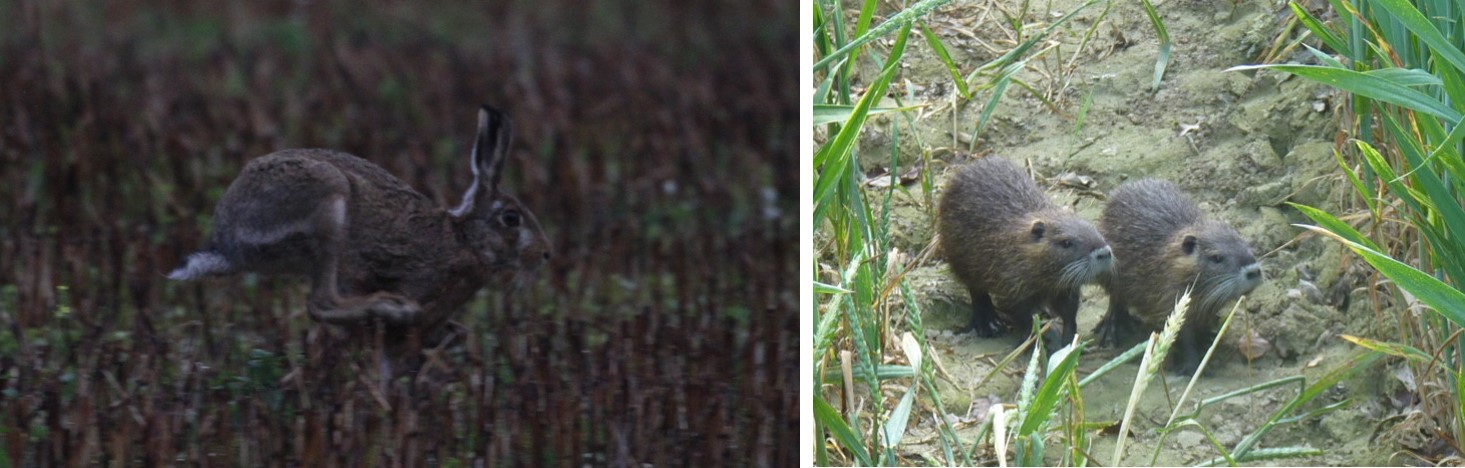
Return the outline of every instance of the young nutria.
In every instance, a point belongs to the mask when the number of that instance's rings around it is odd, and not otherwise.
[[[1137,319],[1155,331],[1160,329],[1184,291],[1191,287],[1191,302],[1178,340],[1179,354],[1170,369],[1188,375],[1195,371],[1210,340],[1203,337],[1215,324],[1220,309],[1256,287],[1262,280],[1261,270],[1250,249],[1237,232],[1225,224],[1205,219],[1195,203],[1171,183],[1163,180],[1148,179],[1122,185],[1111,194],[1101,217],[1101,230],[1123,263],[1099,280],[1110,296],[1110,307],[1096,330],[1103,345],[1118,344],[1120,332],[1132,328]]]
[[[1051,345],[1062,345],[1071,341],[1076,333],[1080,286],[1093,280],[1114,265],[1111,249],[1094,226],[1071,212],[1053,205],[1023,171],[1005,159],[988,156],[959,169],[947,184],[938,207],[938,226],[941,248],[955,275],[969,290],[973,305],[971,327],[979,336],[992,337],[1004,331],[998,314],[1024,333],[1032,328],[1032,315],[1044,307],[1063,320],[1062,341]]]

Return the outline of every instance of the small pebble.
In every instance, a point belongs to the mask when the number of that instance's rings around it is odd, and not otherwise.
[[[1326,302],[1320,290],[1312,283],[1306,280],[1299,280],[1299,288],[1304,295],[1315,304],[1324,304]]]

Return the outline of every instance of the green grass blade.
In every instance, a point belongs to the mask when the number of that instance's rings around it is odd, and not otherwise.
[[[1323,66],[1303,65],[1246,65],[1233,67],[1227,71],[1238,71],[1262,69],[1270,69],[1294,74],[1338,88],[1351,93],[1371,99],[1390,103],[1443,118],[1453,124],[1461,121],[1461,113],[1432,97],[1403,85],[1388,80],[1382,77],[1356,71]]]
[[[876,380],[881,381],[906,378],[916,377],[916,372],[910,365],[876,365]],[[843,381],[842,375],[832,374],[828,374],[822,379],[825,384],[836,384]],[[851,376],[854,380],[863,381],[868,378],[868,374],[861,368],[854,368]]]
[[[1229,463],[1239,463],[1309,457],[1319,456],[1323,454],[1322,450],[1309,447],[1278,447],[1253,450],[1245,456],[1237,458]],[[1204,462],[1198,466],[1220,466],[1228,463],[1228,459],[1219,457]]]
[[[1352,401],[1346,398],[1337,402],[1330,404],[1296,415],[1277,420],[1277,425],[1290,424],[1316,417],[1341,409],[1349,405]]]
[[[968,81],[973,80],[981,71],[997,68],[1004,68],[1025,56],[1027,52],[1043,40],[1047,35],[1063,26],[1074,17],[1088,8],[1099,3],[1109,4],[1110,0],[1089,0],[1051,23],[1045,28],[1036,34],[1032,35],[1012,49],[997,58],[990,61],[979,67],[966,77]]]
[[[1385,184],[1394,195],[1402,200],[1412,210],[1417,213],[1424,213],[1424,207],[1419,201],[1426,198],[1422,193],[1403,183],[1402,179],[1397,175],[1389,161],[1370,144],[1360,141],[1357,145],[1363,158],[1370,168]],[[1404,134],[1403,130],[1398,128],[1397,122],[1386,114],[1382,115],[1386,125],[1394,135]],[[1409,150],[1404,148],[1412,145],[1413,141],[1400,141],[1399,143],[1404,152]],[[1422,228],[1428,233],[1428,225],[1418,226]]]
[[[1374,70],[1364,71],[1365,74],[1383,79],[1402,86],[1442,86],[1443,82],[1440,78],[1420,69],[1394,68],[1384,68]]]
[[[1067,376],[1072,373],[1083,350],[1083,344],[1066,346],[1055,352],[1050,362],[1057,360],[1056,366],[1049,365],[1048,374],[1041,387],[1034,396],[1030,407],[1026,413],[1018,431],[1019,435],[1029,435],[1034,434],[1040,426],[1051,418],[1053,409],[1063,397],[1062,389]]]
[[[866,33],[861,35],[818,61],[812,67],[815,72],[825,68],[832,62],[852,53],[855,49],[877,38],[891,33],[899,29],[907,30],[916,20],[938,7],[950,2],[952,0],[924,0],[898,13]]]
[[[922,34],[936,54],[940,61],[944,64],[957,88],[959,94],[962,99],[970,99],[971,95],[966,80],[962,77],[957,65],[951,57],[943,43],[932,29],[925,22],[921,22]]]
[[[1465,280],[1465,262],[1454,259],[1465,259],[1465,240],[1459,240],[1465,233],[1465,208],[1461,208],[1461,200],[1437,171],[1431,160],[1440,161],[1459,159],[1458,144],[1460,136],[1465,134],[1465,125],[1456,126],[1449,136],[1444,135],[1444,129],[1431,119],[1416,120],[1418,127],[1423,129],[1426,141],[1444,141],[1433,155],[1424,155],[1425,149],[1398,125],[1396,120],[1388,119],[1389,127],[1405,159],[1413,169],[1401,177],[1407,177],[1422,198],[1415,200],[1416,204],[1428,210],[1416,213],[1422,220],[1416,224],[1429,232],[1430,245],[1434,250],[1435,266],[1442,269],[1459,283]]]
[[[1384,114],[1385,126],[1394,137],[1400,152],[1413,170],[1397,177],[1386,171],[1389,165],[1371,145],[1359,142],[1360,150],[1373,167],[1380,167],[1379,173],[1389,187],[1411,210],[1414,224],[1425,237],[1431,247],[1435,266],[1444,270],[1450,278],[1457,280],[1465,279],[1465,263],[1454,260],[1465,258],[1465,242],[1456,241],[1465,230],[1465,209],[1461,208],[1460,201],[1444,184],[1435,173],[1432,166],[1425,161],[1424,150],[1409,131],[1399,126],[1398,120]],[[1416,121],[1424,131],[1426,140],[1446,139],[1441,128],[1428,118]],[[1445,148],[1441,154],[1448,160],[1453,154],[1454,148]],[[1412,183],[1406,185],[1405,178]]]
[[[890,82],[899,66],[905,43],[910,30],[908,26],[901,31],[882,72],[857,103],[846,124],[833,139],[815,154],[814,166],[835,175],[843,174],[852,162],[852,153],[859,134],[873,105],[884,96]],[[819,177],[814,191],[814,204],[819,205],[825,202],[843,177]]]
[[[814,94],[813,102],[829,102],[829,93],[832,88],[838,74],[827,74],[827,76],[821,81]]]
[[[1301,46],[1317,59],[1326,66],[1334,68],[1348,68],[1337,59],[1331,55],[1325,53],[1304,43]]]
[[[1363,245],[1348,240],[1327,230],[1313,226],[1296,225],[1333,238],[1348,247],[1400,287],[1459,326],[1465,326],[1465,293],[1455,289],[1433,277]]]
[[[1075,135],[1080,133],[1085,123],[1087,114],[1091,107],[1095,86],[1089,86],[1087,91],[1084,96],[1077,114],[1074,130]]]
[[[1396,343],[1385,342],[1348,335],[1342,335],[1341,338],[1358,346],[1377,352],[1393,356],[1400,357],[1419,362],[1426,362],[1433,359],[1432,355],[1416,348],[1408,345]]]
[[[1465,70],[1465,52],[1461,51],[1458,44],[1453,44],[1417,9],[1408,0],[1371,0],[1368,4],[1378,6],[1386,10],[1398,21],[1414,35],[1413,39],[1419,40],[1428,45],[1430,52],[1442,58],[1457,70]]]
[[[1079,387],[1084,387],[1111,371],[1143,354],[1150,340],[1148,339],[1139,343],[1123,353],[1108,361],[1079,382]]]
[[[1145,12],[1152,24],[1160,41],[1159,53],[1155,67],[1151,91],[1153,93],[1157,91],[1162,79],[1170,59],[1172,44],[1166,28],[1161,18],[1152,3],[1148,0],[1141,0]]]
[[[869,29],[869,26],[875,12],[877,5],[875,0],[866,0],[862,7],[856,23],[854,34],[857,37],[863,36]],[[856,48],[850,51],[849,55],[845,58],[841,58],[841,65],[837,68],[840,72],[834,75],[842,77],[846,95],[848,94],[849,77],[854,64],[857,63],[861,49]],[[844,2],[838,1],[834,3],[837,12],[839,7]],[[841,103],[848,103],[847,99]]]
[[[1365,368],[1369,367],[1385,355],[1374,352],[1364,352],[1352,355],[1347,363],[1335,367],[1326,374],[1305,387],[1300,393],[1272,415],[1267,422],[1236,445],[1230,454],[1238,460],[1249,460],[1252,455],[1258,451],[1253,449],[1263,436],[1278,425],[1280,421],[1325,392],[1342,380]]]
[[[1299,211],[1322,227],[1346,239],[1374,250],[1380,250],[1378,246],[1355,229],[1328,213],[1313,207],[1289,202],[1286,203]]]
[[[813,290],[815,294],[847,294],[853,292],[838,286],[831,285],[817,281],[813,281]]]
[[[1366,187],[1355,170],[1350,167],[1340,151],[1335,148],[1333,152],[1337,162],[1356,192],[1364,201],[1371,214],[1378,214],[1377,201],[1370,190]],[[1373,246],[1372,241],[1369,242],[1363,244]]]
[[[853,455],[857,465],[866,466],[873,466],[869,453],[861,440],[841,417],[837,411],[820,396],[814,395],[814,411],[815,421],[829,431],[831,435]]]
[[[849,120],[857,106],[833,104],[814,104],[813,109],[813,124],[817,126],[833,123],[843,123]],[[918,109],[922,106],[906,106],[904,107],[877,107],[869,109],[866,115],[870,116],[893,112],[901,112]]]
[[[857,20],[855,32],[856,37],[862,36],[869,31],[870,25],[878,6],[877,0],[865,0],[860,11],[860,14]],[[834,2],[838,5],[844,2]]]
[[[981,113],[971,139],[968,150],[973,151],[979,136],[989,121],[1012,79],[1015,74],[1026,66],[1027,60],[1022,60],[1005,67],[996,80],[993,88],[992,95],[988,100]]]
[[[907,424],[909,421],[913,404],[915,400],[915,396],[918,385],[913,384],[907,391],[900,401],[893,410],[883,429],[884,438],[885,440],[884,444],[888,447],[895,447],[899,445],[905,433]]]
[[[1331,49],[1337,52],[1343,52],[1347,50],[1347,45],[1342,38],[1312,15],[1303,7],[1294,1],[1288,3],[1295,16],[1299,19],[1301,23]]]

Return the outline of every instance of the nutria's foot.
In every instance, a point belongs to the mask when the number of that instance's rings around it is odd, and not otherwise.
[[[1202,355],[1197,353],[1188,352],[1183,348],[1172,351],[1173,354],[1167,366],[1167,370],[1175,375],[1188,377],[1194,375],[1198,369],[1202,359]]]
[[[978,337],[989,338],[1001,336],[1006,330],[1002,323],[996,320],[973,320],[966,330],[975,333]]]
[[[1186,376],[1194,375],[1204,357],[1206,351],[1215,338],[1215,334],[1207,332],[1194,332],[1196,336],[1188,338],[1183,336],[1177,340],[1168,369],[1175,374]]]
[[[1130,337],[1137,322],[1134,318],[1126,314],[1122,316],[1117,316],[1110,314],[1104,317],[1096,327],[1094,332],[1099,338],[1097,343],[1100,347],[1111,348],[1122,346]]]
[[[1197,352],[1195,339],[1189,330],[1184,330],[1175,342],[1170,353],[1169,361],[1166,367],[1171,372],[1177,375],[1186,376],[1193,375],[1198,368],[1202,358],[1201,354]]]
[[[1055,329],[1051,329],[1042,335],[1043,344],[1045,351],[1051,354],[1052,352],[1070,344],[1071,340],[1064,340],[1060,331]]]
[[[1188,377],[1194,375],[1199,366],[1199,359],[1192,360],[1188,359],[1183,356],[1175,356],[1167,369],[1175,375]]]

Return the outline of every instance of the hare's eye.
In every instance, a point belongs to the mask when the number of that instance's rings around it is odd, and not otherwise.
[[[500,220],[506,227],[519,227],[521,223],[521,216],[518,211],[510,209],[501,214]]]

